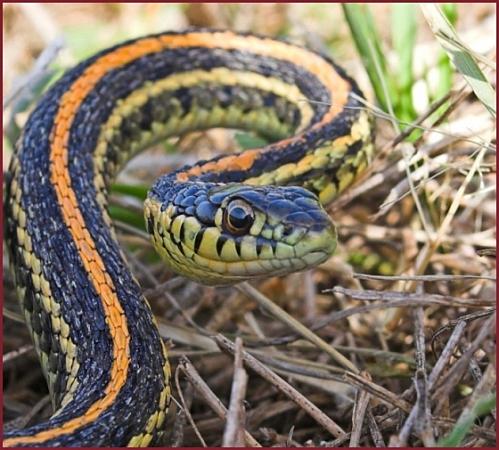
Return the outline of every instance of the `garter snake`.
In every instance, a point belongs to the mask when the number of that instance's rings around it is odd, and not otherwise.
[[[56,413],[45,422],[5,434],[4,446],[146,446],[160,443],[170,396],[170,369],[165,348],[148,305],[121,252],[107,210],[107,188],[126,159],[155,142],[190,131],[218,127],[254,130],[273,142],[267,146],[198,163],[161,177],[152,187],[145,203],[145,223],[155,246],[172,270],[207,284],[231,284],[251,277],[278,275],[311,267],[325,261],[336,247],[335,228],[322,206],[347,187],[368,164],[372,153],[372,129],[369,116],[358,100],[362,95],[354,81],[330,59],[315,52],[282,41],[224,31],[190,30],[178,33],[163,33],[125,42],[101,52],[74,67],[49,89],[28,118],[6,176],[5,231],[20,302],[48,383]]]

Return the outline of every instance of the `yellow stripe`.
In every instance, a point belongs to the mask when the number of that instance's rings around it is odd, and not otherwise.
[[[38,293],[39,305],[50,318],[55,338],[58,342],[62,355],[65,359],[65,365],[68,376],[66,383],[64,396],[61,400],[61,406],[69,402],[78,384],[76,374],[79,366],[76,356],[76,347],[64,330],[69,330],[69,326],[60,313],[60,305],[55,302],[50,286],[42,271],[43,264],[34,251],[31,237],[26,226],[26,214],[21,205],[22,189],[17,181],[21,168],[18,158],[14,156],[11,162],[10,171],[14,176],[10,187],[11,197],[11,213],[18,225],[16,231],[18,235],[18,243],[22,250],[22,256],[25,267],[29,268],[33,289]],[[41,362],[44,375],[47,381],[51,398],[55,394],[54,389],[56,372],[50,371],[48,363],[48,354],[42,351],[38,345],[39,336],[31,331],[38,355]],[[18,298],[22,301],[25,297],[26,288],[18,284]],[[26,322],[31,330],[31,314],[25,309],[24,311]]]

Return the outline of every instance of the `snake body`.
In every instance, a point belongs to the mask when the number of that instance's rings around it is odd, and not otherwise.
[[[6,178],[5,231],[21,305],[47,380],[56,414],[43,423],[4,434],[5,446],[146,446],[161,443],[170,396],[170,371],[166,351],[149,307],[120,250],[107,210],[107,188],[121,166],[136,152],[162,139],[190,131],[216,127],[250,129],[274,142],[262,148],[200,162],[160,178],[151,189],[145,204],[146,225],[158,250],[173,270],[207,284],[230,284],[252,277],[287,273],[316,265],[328,258],[336,244],[334,227],[322,206],[347,187],[368,164],[372,151],[372,129],[369,116],[358,101],[361,94],[354,81],[328,58],[310,50],[272,39],[223,31],[191,30],[179,33],[165,33],[132,40],[104,50],[68,71],[44,96],[27,120]]]

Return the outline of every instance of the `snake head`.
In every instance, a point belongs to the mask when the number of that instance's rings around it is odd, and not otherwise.
[[[191,182],[184,184],[175,194],[151,191],[145,204],[145,216],[148,230],[157,251],[174,271],[205,284],[221,285],[237,283],[252,278],[275,276],[308,269],[326,261],[334,252],[336,245],[336,231],[334,225],[314,194],[300,187],[252,186],[238,184],[214,185]]]

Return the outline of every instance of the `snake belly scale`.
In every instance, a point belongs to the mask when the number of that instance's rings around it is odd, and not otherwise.
[[[44,96],[27,120],[6,178],[5,233],[21,306],[47,380],[55,412],[48,421],[23,429],[5,432],[5,446],[147,446],[161,443],[170,396],[170,371],[167,354],[150,309],[119,248],[107,209],[107,188],[121,166],[135,153],[162,139],[195,130],[220,127],[254,130],[273,142],[267,146],[198,163],[161,177],[152,188],[145,203],[146,226],[156,248],[173,270],[205,284],[228,284],[254,277],[283,274],[317,265],[328,258],[336,246],[334,226],[322,206],[351,184],[370,161],[373,147],[371,119],[358,100],[362,95],[354,82],[326,56],[282,41],[224,31],[190,30],[179,33],[163,33],[129,41],[98,53],[67,72]]]

